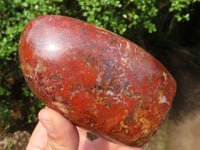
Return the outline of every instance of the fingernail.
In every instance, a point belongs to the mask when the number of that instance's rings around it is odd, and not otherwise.
[[[55,137],[56,135],[56,130],[53,123],[52,122],[50,116],[46,115],[43,114],[40,118],[39,116],[39,119],[42,124],[46,130],[48,135],[52,137]]]

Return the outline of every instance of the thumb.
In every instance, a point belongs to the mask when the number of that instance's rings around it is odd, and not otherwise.
[[[46,150],[76,150],[78,149],[79,137],[78,132],[75,126],[69,121],[60,114],[57,112],[49,108],[45,108],[39,112],[39,119],[44,128],[46,129],[47,133],[47,143],[45,149]]]

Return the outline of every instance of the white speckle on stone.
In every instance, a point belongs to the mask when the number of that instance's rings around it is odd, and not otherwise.
[[[167,98],[164,96],[160,99],[159,104],[164,104],[164,103],[168,104]]]
[[[97,83],[101,83],[102,79],[103,72],[100,72],[98,75],[97,80],[96,78]]]
[[[115,94],[111,91],[107,91],[106,94],[107,95],[113,96]]]
[[[56,96],[55,98],[56,100],[61,102],[64,101],[63,97],[61,96]]]
[[[167,80],[167,73],[165,72],[163,72],[163,76],[165,81]]]
[[[93,121],[90,125],[91,129],[94,125],[94,124]]]
[[[67,116],[69,112],[67,105],[63,104],[63,103],[58,101],[54,101],[53,103],[52,101],[53,106],[54,106],[58,109],[63,113],[64,113],[65,116]]]

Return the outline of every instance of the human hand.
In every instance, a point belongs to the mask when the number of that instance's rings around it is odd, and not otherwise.
[[[143,148],[135,148],[122,145],[119,145],[102,138],[98,138],[98,139],[92,141],[87,138],[87,131],[78,127],[74,126],[72,123],[57,112],[49,108],[45,108],[39,112],[39,121],[35,129],[32,134],[31,138],[29,142],[26,150],[103,150],[143,150]]]

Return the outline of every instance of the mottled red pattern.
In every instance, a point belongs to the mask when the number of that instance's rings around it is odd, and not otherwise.
[[[91,131],[110,140],[117,141],[132,146],[141,146],[148,142],[155,133],[163,120],[170,110],[176,89],[176,82],[164,66],[143,49],[130,41],[120,36],[95,26],[76,19],[60,16],[50,15],[36,18],[29,23],[25,28],[21,36],[19,47],[19,54],[24,76],[29,86],[36,96],[49,107],[53,108],[61,113],[75,124]]]

